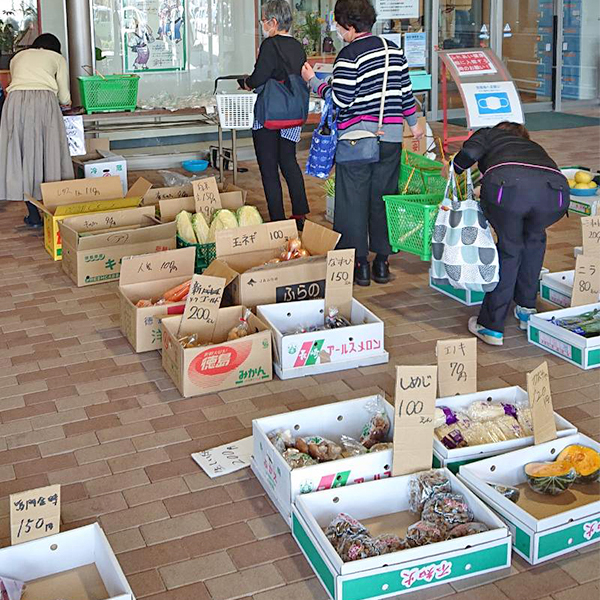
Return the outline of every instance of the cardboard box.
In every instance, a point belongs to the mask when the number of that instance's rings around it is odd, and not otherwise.
[[[182,316],[164,317],[161,322],[162,334],[162,365],[184,397],[207,394],[272,380],[272,364],[271,331],[255,316],[251,314],[248,323],[253,333],[243,338],[227,342],[228,332],[238,324],[245,311],[245,307],[220,308],[213,338],[214,344],[185,350],[178,340],[178,332]]]
[[[429,272],[429,283],[430,287],[443,294],[467,306],[481,305],[485,294],[484,292],[476,292],[469,290],[465,290],[457,289],[449,285],[443,285],[437,284],[432,280],[431,269]],[[549,271],[547,268],[543,267],[540,273],[540,279]]]
[[[593,196],[589,197],[581,196],[576,196],[571,194],[570,197],[569,213],[576,214],[582,216],[596,216],[600,214],[600,200]]]
[[[280,379],[286,379],[347,369],[387,363],[390,355],[384,350],[384,322],[353,298],[351,312],[351,326],[338,329],[330,329],[296,334],[290,333],[299,327],[310,327],[324,324],[324,300],[308,300],[283,304],[261,305],[257,306],[257,315],[272,329],[274,349],[274,365],[276,373]]]
[[[600,450],[600,444],[582,434],[577,434],[505,454],[460,467],[459,478],[492,509],[509,527],[515,552],[532,565],[550,560],[597,542],[600,538],[600,484],[576,484],[567,491],[557,496],[538,494],[529,488],[524,471],[524,465],[531,462],[555,461],[558,454],[566,447],[573,444],[579,444]],[[512,502],[493,489],[488,483],[509,485],[519,487],[521,494],[517,503]]]
[[[309,221],[305,221],[305,227],[301,237],[303,246],[309,251],[311,257],[274,264],[265,264],[270,260],[279,256],[288,239],[297,238],[298,234],[295,221],[290,220],[263,224],[258,226],[218,231],[216,235],[216,244],[217,262],[222,261],[239,274],[232,284],[232,296],[235,303],[254,308],[260,304],[269,304],[324,297],[326,269],[326,255],[328,251],[334,249],[341,235]]]
[[[180,249],[123,258],[120,271],[119,286],[121,331],[137,353],[162,349],[162,334],[160,326],[160,318],[167,315],[183,314],[186,301],[142,308],[137,308],[136,303],[142,299],[158,300],[168,290],[191,279],[194,274],[195,248],[190,247]]]
[[[600,308],[600,303],[575,307],[531,315],[528,326],[528,340],[533,344],[543,348],[552,353],[585,370],[600,367],[600,336],[586,338],[556,325],[551,322],[553,318],[557,319],[579,315]]]
[[[463,494],[477,521],[484,523],[489,529],[483,532],[463,537],[354,561],[344,563],[325,535],[324,530],[341,511],[357,519],[375,536],[391,533],[403,537],[409,525],[419,520],[419,515],[409,512],[408,508],[410,474],[361,484],[359,494],[353,487],[328,490],[297,497],[293,507],[292,535],[332,600],[373,600],[418,591],[427,595],[426,589],[508,568],[511,560],[511,539],[507,527],[484,503],[453,475],[446,470],[446,474],[451,481],[453,493]]]
[[[533,445],[534,441],[533,435],[523,438],[495,443],[451,449],[446,448],[438,439],[434,437],[433,458],[433,467],[446,467],[454,473],[458,473],[460,466],[492,456],[509,452],[522,447]],[[437,399],[436,406],[441,407],[447,407],[454,411],[464,411],[474,402],[480,401],[497,402],[529,406],[529,400],[527,392],[518,386],[511,387]],[[557,432],[558,437],[563,437],[576,434],[578,428],[556,413],[554,413]]]
[[[540,284],[540,297],[550,303],[563,308],[569,308],[571,305],[572,294],[575,272],[573,270],[545,274]],[[574,249],[575,256],[578,256],[577,248]],[[582,249],[578,254],[583,254]]]
[[[406,122],[404,122],[403,131],[403,151],[404,149],[417,154],[424,155],[427,150],[427,135],[425,134],[426,130],[426,117],[418,117],[417,123],[421,128],[424,133],[423,137],[419,140],[415,140],[412,131]]]
[[[110,211],[138,206],[144,193],[149,189],[150,184],[143,179],[139,179],[132,187],[123,199],[120,180],[114,176],[108,178],[76,180],[47,183],[41,183],[42,203],[29,196],[25,198],[33,204],[42,212],[44,219],[44,241],[46,250],[54,260],[62,260],[62,242],[58,225],[61,220],[67,217],[82,214]]]
[[[582,255],[583,253],[583,247],[581,246],[576,246],[578,247],[574,247],[574,257],[577,258],[577,256]]]
[[[79,600],[135,600],[133,593],[103,531],[98,524],[93,524],[28,542],[0,549],[0,575],[25,582],[27,586],[22,600],[46,600],[57,598],[71,598]]]
[[[372,396],[310,408],[254,420],[253,425],[254,447],[252,469],[272,501],[286,521],[290,524],[293,502],[299,495],[327,489],[356,484],[384,477],[391,477],[391,470],[393,454],[391,449],[309,466],[299,469],[292,469],[267,436],[275,430],[291,430],[294,436],[312,436],[317,435],[333,440],[338,440],[342,434],[359,440],[364,427],[371,417],[369,407],[380,399],[384,406],[391,424],[388,440],[393,440],[394,408],[380,396]]]
[[[110,152],[110,150],[97,149],[82,156],[73,157],[73,162],[76,173],[82,174],[84,178],[119,177],[121,183],[123,196],[127,193],[128,186],[127,175],[127,163],[124,157]]]
[[[123,257],[175,249],[176,245],[176,223],[157,224],[153,207],[140,207],[140,208],[73,217],[63,220],[59,224],[63,245],[63,269],[71,278],[78,287],[111,281],[119,278],[121,263]]]
[[[193,197],[193,187],[191,183],[185,185],[150,189],[144,196],[141,204],[145,206],[150,205],[157,206],[160,200],[179,198]]]

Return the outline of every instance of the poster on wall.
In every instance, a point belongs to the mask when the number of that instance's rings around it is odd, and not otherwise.
[[[513,81],[497,81],[499,82],[469,83],[460,85],[464,93],[465,105],[470,129],[481,127],[492,127],[500,122],[505,121],[524,123],[524,117],[519,97]]]
[[[123,28],[124,71],[131,73],[181,71],[187,68],[187,47],[185,17],[185,0],[122,0],[124,29]]]
[[[404,48],[405,56],[410,67],[426,67],[426,32],[415,32],[413,33],[404,33]]]
[[[377,19],[382,20],[415,18],[413,19],[419,18],[419,0],[377,0],[376,5]]]

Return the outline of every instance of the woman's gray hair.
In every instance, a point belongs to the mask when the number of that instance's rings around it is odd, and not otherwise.
[[[293,22],[291,7],[287,0],[270,0],[262,5],[262,14],[264,19],[267,20],[275,19],[278,24],[278,30],[286,32],[290,30]]]

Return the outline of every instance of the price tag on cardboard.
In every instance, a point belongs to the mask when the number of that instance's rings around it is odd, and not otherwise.
[[[327,264],[325,290],[325,316],[329,315],[329,308],[338,308],[339,314],[350,320],[352,304],[353,284],[355,249],[345,249],[343,250],[335,250],[327,252]]]
[[[527,387],[532,416],[534,432],[534,443],[538,444],[553,440],[557,438],[555,419],[554,415],[547,362],[544,362],[534,370],[527,374]]]
[[[599,302],[600,286],[600,254],[597,256],[584,255],[577,256],[575,271],[572,297],[571,302],[572,307],[595,303]]]
[[[414,473],[420,471],[430,469],[432,464],[434,428],[434,416],[437,386],[437,366],[398,366],[396,372],[394,437],[393,442],[393,476],[397,476]]]
[[[253,438],[250,436],[233,443],[227,444],[204,451],[192,454],[193,460],[212,478],[222,476],[250,466],[253,452]]]
[[[476,338],[464,338],[466,339],[445,340],[437,342],[436,350],[438,363],[438,381],[440,397],[474,393],[477,391],[477,349]]]
[[[600,257],[600,217],[581,217],[582,232],[583,252],[584,256],[593,257]]]
[[[202,213],[209,224],[215,211],[222,207],[217,181],[215,177],[202,179],[193,181],[192,183],[195,201],[196,213]]]
[[[53,485],[17,493],[10,496],[10,510],[11,544],[13,545],[60,533],[61,485]]]
[[[184,312],[178,333],[179,337],[195,333],[199,335],[202,341],[211,341],[217,321],[218,313],[226,281],[224,278],[199,275],[194,275],[186,302]]]

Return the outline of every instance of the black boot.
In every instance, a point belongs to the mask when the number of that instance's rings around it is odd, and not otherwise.
[[[374,281],[379,284],[387,284],[390,280],[390,275],[389,262],[386,260],[378,260],[376,259],[373,263],[373,271],[372,276]]]
[[[369,286],[371,278],[370,266],[369,262],[365,261],[366,262],[356,263],[354,270],[354,281],[357,285],[362,286]]]

